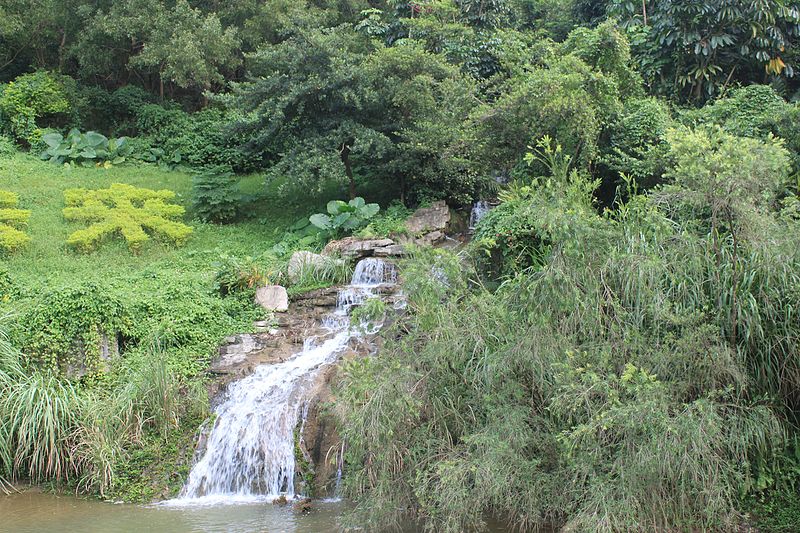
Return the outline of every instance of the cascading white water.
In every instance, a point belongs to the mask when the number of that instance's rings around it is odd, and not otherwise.
[[[320,342],[315,336],[306,340],[302,351],[281,363],[260,365],[250,376],[230,385],[226,398],[215,410],[216,419],[209,435],[204,454],[194,466],[178,499],[166,503],[170,505],[207,504],[257,500],[280,495],[294,496],[295,452],[294,433],[305,405],[305,395],[322,367],[335,361],[353,337],[361,334],[359,328],[350,328],[348,314],[351,308],[372,296],[373,289],[383,284],[397,282],[397,273],[394,266],[379,259],[370,258],[358,262],[350,285],[339,292],[336,311],[323,319],[321,326],[332,332],[332,337]]]
[[[479,221],[491,210],[491,206],[486,200],[481,200],[474,203],[470,216],[469,229],[475,229]]]

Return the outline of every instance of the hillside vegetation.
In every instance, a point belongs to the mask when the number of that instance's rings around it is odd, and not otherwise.
[[[800,520],[800,319],[796,308],[800,293],[800,85],[797,74],[800,5],[793,1],[445,0],[275,0],[220,3],[189,0],[0,2],[0,390],[0,489],[13,482],[47,483],[105,497],[148,500],[173,494],[187,471],[194,429],[208,416],[207,365],[221,339],[273,318],[251,304],[255,286],[288,283],[290,295],[342,281],[347,267],[288,280],[287,261],[296,250],[319,251],[331,238],[396,234],[413,209],[441,200],[464,215],[477,200],[490,207],[459,252],[418,249],[401,265],[410,307],[384,333],[381,353],[345,364],[332,406],[347,445],[344,488],[356,504],[349,520],[375,529],[413,517],[435,531],[479,530],[493,520],[524,530],[552,527],[572,531],[730,531],[753,523],[764,531],[790,532]]]

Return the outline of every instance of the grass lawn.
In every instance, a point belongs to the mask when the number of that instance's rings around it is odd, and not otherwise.
[[[194,283],[206,283],[213,271],[213,263],[223,254],[257,256],[281,238],[286,227],[304,213],[284,209],[267,199],[259,204],[260,209],[256,216],[239,223],[227,225],[206,224],[192,218],[190,208],[191,178],[187,173],[164,171],[152,166],[120,166],[109,169],[95,168],[70,168],[51,164],[20,153],[12,158],[0,160],[0,189],[19,193],[20,208],[32,211],[27,232],[32,242],[18,253],[0,259],[0,264],[5,265],[18,282],[32,290],[82,280],[120,281],[134,274],[145,272],[178,275]],[[113,183],[123,183],[151,189],[169,189],[177,194],[176,201],[187,208],[186,222],[195,229],[185,247],[177,248],[151,239],[137,256],[130,252],[120,237],[106,241],[93,253],[85,254],[74,251],[65,244],[68,235],[83,226],[66,222],[61,215],[64,204],[63,190],[70,188],[106,188]],[[244,193],[260,193],[263,188],[263,179],[256,175],[243,178],[241,185]]]
[[[45,328],[49,327],[47,309],[73,305],[51,296],[78,286],[95,285],[102,287],[100,298],[115,298],[121,302],[130,325],[131,349],[156,343],[164,347],[173,368],[185,376],[202,372],[221,337],[250,329],[252,320],[264,315],[251,304],[248,294],[235,298],[221,298],[215,290],[213,279],[222,257],[258,257],[280,240],[288,227],[317,206],[286,207],[278,195],[265,190],[262,176],[254,175],[241,178],[240,187],[245,195],[259,195],[259,200],[242,221],[227,225],[206,224],[194,218],[191,209],[191,176],[185,172],[165,171],[153,166],[118,166],[108,169],[58,166],[23,154],[0,160],[0,189],[18,193],[21,208],[31,210],[31,217],[26,231],[32,242],[14,254],[0,256],[0,270],[7,270],[13,289],[12,296],[0,294],[0,314],[12,313],[11,338],[24,349],[38,333],[27,326],[35,316],[45,317]],[[188,208],[184,221],[195,229],[184,247],[176,247],[151,238],[136,255],[131,252],[120,236],[106,240],[93,253],[81,253],[66,245],[67,236],[83,225],[64,221],[62,214],[64,203],[63,190],[71,188],[106,188],[114,182],[152,189],[169,189],[177,194],[175,201]],[[74,308],[61,314],[73,313],[72,321],[85,311],[77,302]]]

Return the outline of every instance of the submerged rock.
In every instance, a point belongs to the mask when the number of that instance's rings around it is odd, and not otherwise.
[[[262,287],[256,290],[255,303],[261,306],[267,311],[280,312],[286,312],[288,309],[288,294],[284,287],[277,285]]]

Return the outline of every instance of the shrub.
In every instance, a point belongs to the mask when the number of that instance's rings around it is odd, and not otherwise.
[[[66,208],[62,211],[66,220],[90,224],[88,228],[76,231],[70,235],[67,241],[69,245],[84,251],[91,251],[105,238],[118,233],[126,240],[130,249],[135,252],[141,249],[142,245],[150,239],[147,231],[176,245],[182,245],[192,233],[192,228],[175,220],[183,215],[185,210],[182,206],[166,203],[175,197],[175,193],[168,190],[156,191],[115,183],[108,189],[89,190],[85,189],[69,189],[64,191]]]
[[[30,211],[26,210],[17,209],[18,201],[18,196],[14,193],[0,190],[0,249],[9,252],[13,252],[29,242],[30,238],[18,228],[26,227],[30,215]]]
[[[13,140],[9,137],[0,133],[0,158],[10,156],[14,154],[17,150]]]
[[[82,134],[78,129],[71,129],[66,138],[58,133],[47,133],[42,136],[42,141],[49,147],[41,154],[41,158],[57,164],[65,163],[76,164],[118,164],[122,163],[131,152],[127,138],[109,139],[103,135],[92,131]]]
[[[653,98],[631,99],[625,103],[623,110],[618,119],[609,128],[611,132],[609,146],[601,157],[601,162],[608,166],[616,175],[617,181],[622,173],[634,178],[640,187],[647,188],[657,185],[663,173],[669,148],[666,138],[667,130],[671,127],[672,123],[668,107],[663,101]]]
[[[731,135],[756,138],[764,140],[771,134],[783,138],[792,156],[795,170],[800,169],[800,105],[788,103],[775,92],[773,88],[767,85],[750,85],[732,90],[729,97],[719,99],[699,109],[684,111],[679,117],[686,125],[695,125],[712,123],[718,125]]]
[[[205,221],[221,223],[232,221],[237,216],[243,196],[239,193],[236,180],[233,175],[232,170],[228,164],[204,169],[192,179],[193,197],[193,207],[198,216]]]
[[[122,302],[105,288],[93,283],[87,283],[49,291],[41,296],[25,314],[20,323],[23,329],[22,338],[28,356],[52,371],[65,372],[69,368],[84,367],[89,374],[100,370],[103,338],[113,344],[119,332],[129,332],[130,319]]]
[[[29,145],[35,143],[40,136],[39,128],[43,126],[63,126],[74,119],[74,81],[70,78],[43,71],[21,75],[6,86],[0,95],[0,127],[4,123],[8,131],[19,141],[23,141]]]
[[[242,258],[225,255],[213,264],[215,269],[214,282],[216,291],[223,296],[269,284],[278,283],[283,276],[281,269],[277,267],[277,258],[266,256],[259,258],[246,257]]]
[[[259,167],[260,162],[258,157],[245,157],[239,148],[246,140],[242,135],[233,133],[231,126],[235,116],[226,111],[211,109],[189,114],[179,109],[169,109],[156,104],[147,104],[137,110],[136,126],[138,134],[148,138],[152,147],[163,151],[168,160],[178,156],[181,162],[191,167],[198,168],[222,166],[227,165],[237,172],[250,171]]]
[[[365,237],[390,237],[388,236],[403,234],[407,232],[405,222],[414,211],[406,207],[400,201],[393,201],[383,212],[379,214],[370,221],[367,226],[360,230],[359,235]]]
[[[363,198],[358,197],[348,202],[337,200],[332,201],[327,204],[327,214],[321,213],[312,215],[309,220],[313,225],[335,237],[351,233],[363,226],[380,211],[379,205],[374,203],[366,204]]]

